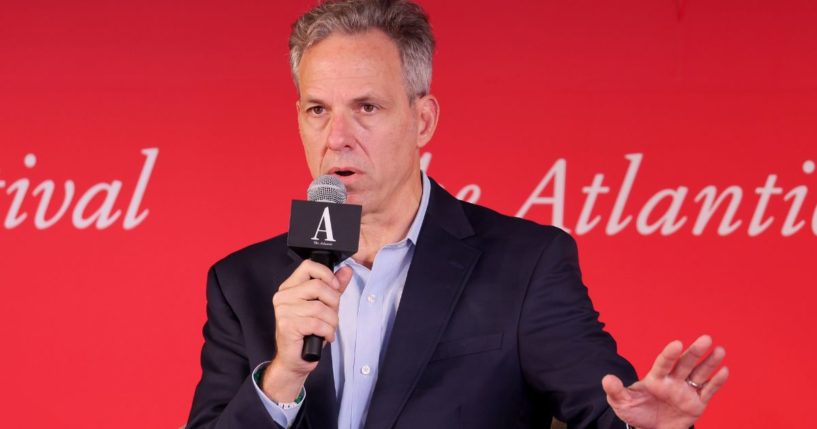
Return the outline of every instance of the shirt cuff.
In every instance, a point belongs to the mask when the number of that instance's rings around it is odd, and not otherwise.
[[[253,385],[260,399],[268,413],[275,423],[285,428],[290,428],[296,417],[305,399],[306,390],[302,387],[300,396],[302,400],[296,405],[291,407],[285,408],[270,399],[263,391],[260,386],[261,375],[271,361],[267,361],[258,365],[254,370],[252,374],[253,380]]]

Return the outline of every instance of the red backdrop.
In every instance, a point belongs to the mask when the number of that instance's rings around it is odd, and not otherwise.
[[[801,427],[811,419],[815,347],[815,292],[817,112],[817,3],[809,0],[741,1],[720,0],[524,1],[424,1],[439,40],[433,88],[443,106],[440,127],[425,156],[430,174],[455,194],[470,185],[467,197],[503,212],[569,228],[578,239],[586,283],[611,332],[642,375],[665,342],[710,333],[727,348],[732,377],[701,422],[701,427]],[[299,145],[286,45],[290,24],[312,1],[174,2],[149,0],[138,2],[90,2],[24,1],[4,3],[0,17],[0,317],[3,419],[7,427],[177,427],[184,423],[196,381],[204,310],[204,278],[209,265],[230,251],[285,230],[290,198],[300,198],[309,180]],[[706,194],[728,189],[736,205],[730,216],[727,197],[705,224],[700,215]],[[613,218],[617,197],[626,181],[630,192],[619,207],[622,226]],[[595,176],[600,193],[591,208],[586,200]],[[578,227],[583,209],[589,221],[600,219],[592,228]],[[38,208],[54,186],[50,204]]]

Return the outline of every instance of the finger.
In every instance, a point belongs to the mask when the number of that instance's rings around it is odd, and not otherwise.
[[[722,367],[707,383],[700,392],[701,400],[705,403],[709,402],[713,396],[724,384],[728,378],[729,374],[729,371],[727,367]]]
[[[276,343],[282,348],[284,343],[293,343],[302,344],[304,337],[308,335],[316,335],[324,338],[330,341],[334,340],[336,330],[321,320],[316,318],[308,318],[290,317],[276,321]]]
[[[340,298],[340,292],[318,279],[312,279],[298,285],[298,287],[293,287],[284,290],[280,290],[273,295],[273,306],[278,310],[281,305],[296,305],[304,301],[318,300],[336,311],[338,307]]]
[[[726,353],[724,348],[717,346],[706,358],[706,359],[693,369],[688,378],[690,380],[698,384],[704,384],[710,377],[715,369],[719,367],[725,358]]]
[[[338,289],[340,293],[343,293],[348,285],[350,284],[353,274],[353,272],[351,268],[347,266],[340,268],[336,273],[335,271],[335,276],[338,281],[340,285]]]
[[[338,327],[338,313],[318,300],[312,300],[293,305],[292,312],[299,317],[305,318],[310,317],[316,318],[321,320],[333,327]]]
[[[679,340],[676,340],[669,343],[662,351],[656,359],[650,372],[648,375],[658,378],[666,377],[672,370],[681,354],[683,346]]]
[[[304,337],[308,335],[316,335],[323,338],[328,341],[333,341],[334,339],[336,329],[318,318],[301,318],[296,321],[295,325],[294,325],[299,336]]]
[[[279,290],[285,290],[294,287],[311,279],[317,279],[321,280],[331,287],[338,289],[340,285],[333,272],[325,266],[316,262],[309,260],[304,260],[288,278],[280,285]]]
[[[616,376],[608,373],[602,380],[602,386],[607,396],[607,399],[611,406],[613,406],[621,404],[631,400],[631,395],[620,379]]]
[[[712,340],[710,336],[706,335],[702,335],[691,344],[683,353],[675,366],[675,368],[672,372],[673,376],[679,379],[686,380],[690,375],[693,369],[707,352],[712,344]]]

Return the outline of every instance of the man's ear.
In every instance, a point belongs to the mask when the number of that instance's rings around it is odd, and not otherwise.
[[[415,101],[418,112],[418,134],[417,142],[418,148],[424,147],[431,139],[435,131],[439,117],[439,105],[437,99],[432,95],[428,95],[419,98]]]
[[[300,100],[296,100],[295,106],[296,108],[296,118],[298,126],[299,132],[300,133],[302,129],[301,119]],[[303,137],[301,140],[302,140],[303,143]]]

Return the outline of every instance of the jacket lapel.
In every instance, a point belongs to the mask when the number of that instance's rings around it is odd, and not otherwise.
[[[432,181],[432,190],[426,216],[421,230],[392,331],[366,418],[365,428],[389,428],[393,426],[439,342],[465,284],[480,254],[478,250],[464,243],[463,238],[474,234],[459,202]]]

